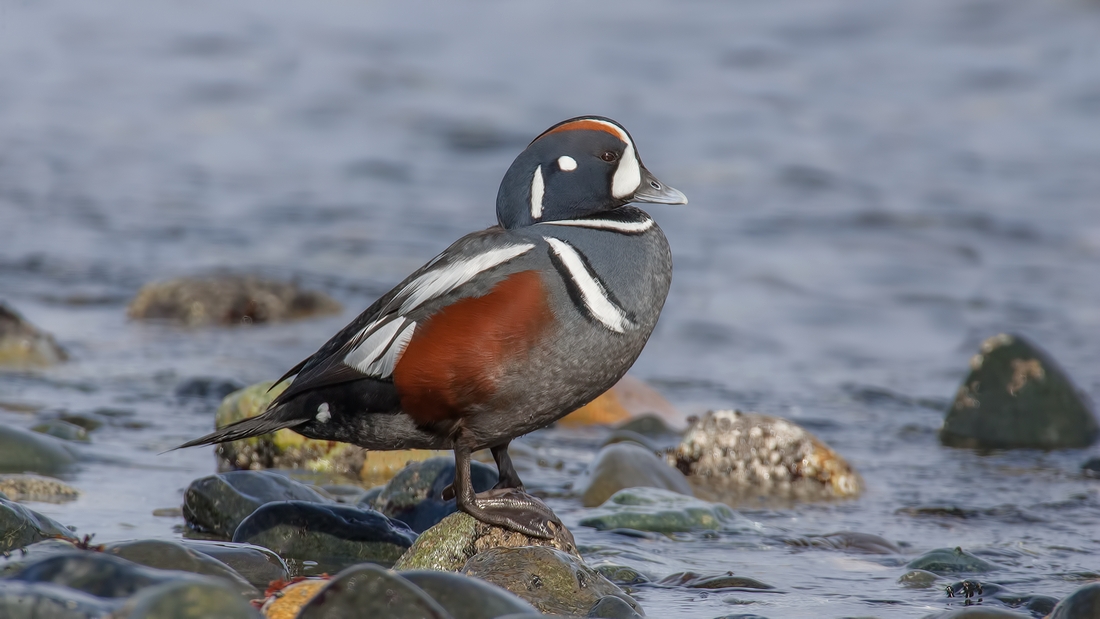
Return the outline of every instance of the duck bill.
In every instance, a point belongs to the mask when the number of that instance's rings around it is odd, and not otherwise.
[[[631,200],[633,202],[678,205],[687,204],[689,199],[680,191],[664,184],[657,179],[646,169],[642,167],[642,180],[639,188],[635,193]]]

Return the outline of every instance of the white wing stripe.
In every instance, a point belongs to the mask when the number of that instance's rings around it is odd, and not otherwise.
[[[651,229],[655,223],[653,219],[646,219],[642,221],[634,222],[627,222],[612,220],[586,219],[579,220],[561,220],[540,222],[541,224],[548,225],[557,225],[581,227],[605,230],[609,230],[626,233],[639,233]]]
[[[439,269],[435,269],[423,274],[411,283],[398,295],[398,300],[403,298],[399,310],[399,314],[406,314],[430,299],[446,294],[481,273],[530,251],[534,248],[534,244],[519,244],[487,251],[481,254],[457,261]]]
[[[405,321],[405,327],[396,335],[383,356],[377,359],[366,368],[365,373],[384,378],[391,376],[398,361],[404,352],[414,333],[417,322]]]
[[[395,318],[380,326],[378,322],[372,323],[365,328],[361,333],[369,333],[358,347],[345,356],[343,363],[357,369],[362,372],[370,374],[368,368],[383,355],[395,335],[404,326],[407,321],[399,318]]]
[[[544,237],[567,270],[574,283],[577,285],[586,308],[594,318],[611,330],[620,333],[632,324],[623,311],[611,301],[602,285],[590,272],[577,252],[569,243],[553,237]]]

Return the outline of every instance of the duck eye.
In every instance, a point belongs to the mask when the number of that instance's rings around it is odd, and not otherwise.
[[[608,162],[613,162],[620,158],[618,154],[612,151],[605,151],[600,157],[603,161]]]

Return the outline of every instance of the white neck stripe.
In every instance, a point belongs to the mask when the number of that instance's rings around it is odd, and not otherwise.
[[[622,221],[593,219],[565,220],[546,221],[540,223],[547,225],[558,225],[607,230],[626,233],[638,233],[646,231],[652,228],[655,222],[653,219],[648,218],[641,221],[632,221],[626,222]]]
[[[621,333],[633,325],[622,309],[612,302],[603,286],[591,273],[574,247],[565,241],[552,237],[543,237],[564,266],[570,278],[579,290],[586,310],[594,318],[612,331]]]
[[[536,220],[541,218],[543,210],[544,180],[540,164],[535,170],[532,178],[530,194],[530,209],[531,217]]]

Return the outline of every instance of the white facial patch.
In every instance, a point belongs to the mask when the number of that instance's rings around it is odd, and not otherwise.
[[[612,180],[612,195],[619,200],[635,193],[640,186],[642,178],[641,169],[632,144],[628,141]]]
[[[552,237],[543,237],[549,244],[553,252],[561,261],[570,278],[579,291],[585,308],[590,316],[614,332],[623,333],[626,328],[634,326],[624,311],[611,300],[604,287],[589,270],[584,261],[574,247],[565,241]]]
[[[541,217],[543,209],[544,183],[544,179],[541,170],[541,165],[539,165],[533,174],[530,193],[530,211],[532,218],[537,220]]]
[[[571,157],[567,156],[562,156],[558,158],[557,163],[560,170],[567,172],[573,171],[577,168],[577,164],[576,160]]]
[[[327,423],[331,418],[331,414],[328,402],[318,405],[318,411],[315,417],[316,420],[321,423]]]

